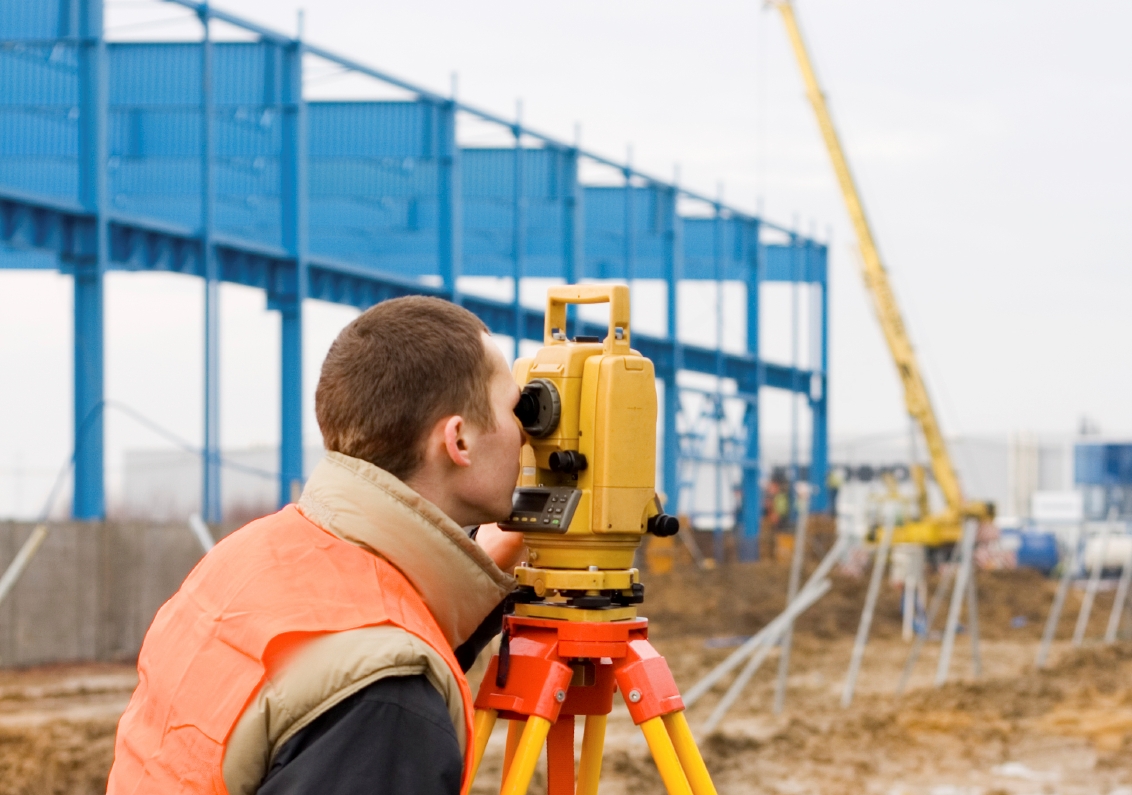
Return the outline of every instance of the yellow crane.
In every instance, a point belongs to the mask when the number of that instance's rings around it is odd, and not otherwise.
[[[792,2],[788,0],[769,0],[781,14],[803,77],[807,96],[813,108],[856,234],[861,255],[863,276],[886,341],[902,382],[907,410],[921,429],[928,449],[933,475],[946,501],[946,508],[942,514],[929,515],[922,468],[914,467],[913,472],[919,493],[920,520],[905,523],[895,530],[893,543],[918,543],[934,547],[957,542],[961,536],[963,520],[969,518],[981,520],[993,518],[994,504],[966,500],[964,496],[921,373],[885,268],[882,262],[857,188],[800,30]]]

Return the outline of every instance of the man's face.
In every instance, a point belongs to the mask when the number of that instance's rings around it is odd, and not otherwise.
[[[478,523],[494,522],[508,517],[511,511],[512,495],[519,473],[522,432],[513,411],[521,393],[510,373],[505,358],[489,336],[484,333],[483,340],[488,356],[495,366],[488,391],[495,429],[469,428],[471,465],[461,473],[460,496]]]

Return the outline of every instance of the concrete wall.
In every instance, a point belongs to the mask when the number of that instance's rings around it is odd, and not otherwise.
[[[0,606],[0,667],[11,667],[70,661],[106,661],[135,659],[146,631],[159,607],[171,596],[202,555],[202,549],[186,524],[162,525],[135,523],[53,523],[46,539],[12,591]],[[31,532],[33,524],[0,522],[0,569],[6,568]]]

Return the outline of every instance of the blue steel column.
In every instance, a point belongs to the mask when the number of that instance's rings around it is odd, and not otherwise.
[[[624,218],[623,228],[624,246],[625,277],[631,291],[635,273],[635,228],[633,188],[631,182],[631,171],[627,166],[623,171],[624,181],[624,202],[623,206]]]
[[[459,303],[460,297],[457,291],[457,283],[462,271],[462,197],[460,155],[456,137],[457,117],[455,97],[451,102],[438,106],[436,111],[439,119],[438,196],[439,205],[438,236],[440,272],[445,289],[453,302]]]
[[[563,204],[562,211],[563,259],[563,274],[566,284],[577,284],[584,274],[584,237],[583,190],[578,179],[578,152],[576,148],[564,150],[563,159]],[[568,309],[566,334],[573,336],[576,315],[574,305],[570,305]]]
[[[803,276],[799,268],[799,255],[802,250],[797,235],[793,233],[790,236],[790,278],[791,300],[791,364],[796,378],[799,371],[799,331],[798,327],[799,313],[798,305],[799,283]],[[790,395],[790,466],[789,486],[790,490],[789,511],[792,517],[795,512],[796,501],[794,497],[794,489],[799,480],[799,402],[803,385],[798,383],[793,383]]]
[[[521,281],[523,276],[525,245],[525,210],[523,162],[523,150],[521,144],[522,129],[518,121],[512,128],[514,139],[513,162],[513,184],[512,259],[514,288],[513,305],[514,358],[519,358],[520,344],[523,335],[523,316],[521,302]]]
[[[281,201],[283,244],[295,264],[293,287],[274,304],[281,312],[281,426],[279,504],[284,505],[296,498],[304,479],[303,442],[303,302],[308,292],[308,202],[307,175],[308,159],[306,105],[303,96],[303,42],[297,40],[283,50],[282,106]]]
[[[713,273],[716,289],[716,341],[715,364],[716,388],[716,411],[715,422],[716,436],[713,555],[718,564],[724,562],[724,550],[722,526],[723,508],[724,446],[722,437],[723,425],[720,415],[722,404],[722,382],[725,372],[725,362],[723,354],[723,303],[724,271],[723,263],[724,235],[722,209],[720,202],[716,202],[714,206],[713,229]]]
[[[103,8],[101,0],[80,0],[79,29],[79,199],[86,212],[95,217],[94,251],[74,263],[74,439],[75,469],[72,514],[76,520],[101,520],[105,516],[103,403],[104,395],[104,276],[108,255],[106,209],[107,113],[106,61],[103,34]]]
[[[674,187],[664,193],[667,203],[665,216],[664,261],[667,290],[667,333],[673,344],[673,359],[671,366],[662,372],[664,383],[664,424],[663,487],[666,493],[666,511],[672,514],[679,513],[680,483],[679,477],[680,449],[677,420],[680,410],[679,387],[677,381],[678,374],[683,365],[682,349],[678,334],[678,289],[683,269],[682,218],[677,214],[679,190]]]
[[[760,285],[762,273],[763,252],[760,240],[760,222],[756,219],[751,224],[751,247],[747,257],[747,353],[756,359],[756,383],[752,386],[748,397],[745,420],[746,430],[746,450],[743,471],[743,500],[742,535],[739,540],[738,551],[741,560],[757,560],[759,556],[759,542],[762,514],[762,499],[760,476],[759,399],[763,380],[759,338],[760,300]]]
[[[830,510],[828,483],[828,327],[828,280],[827,255],[825,247],[821,247],[821,260],[817,277],[814,281],[820,291],[820,376],[815,375],[811,382],[809,403],[812,417],[811,458],[810,476],[813,493],[811,501],[812,511],[821,512]],[[814,250],[812,243],[807,254]]]
[[[198,13],[203,27],[201,101],[201,252],[204,268],[204,362],[202,476],[202,516],[207,523],[219,523],[222,517],[220,486],[219,366],[219,267],[212,239],[214,216],[214,194],[212,173],[213,141],[213,118],[212,44],[210,36],[210,10],[206,4]]]

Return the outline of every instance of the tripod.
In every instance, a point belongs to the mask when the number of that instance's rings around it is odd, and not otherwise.
[[[668,795],[715,795],[715,790],[686,720],[683,703],[667,663],[647,640],[647,620],[642,618],[596,621],[511,615],[504,618],[504,634],[499,653],[492,658],[475,702],[473,781],[497,717],[509,720],[501,795],[522,795],[526,793],[544,742],[547,748],[547,795],[597,795],[607,718],[612,708],[614,689],[620,689],[634,723],[641,728]],[[574,749],[575,717],[586,716],[575,790]],[[587,619],[601,610],[578,611]]]

